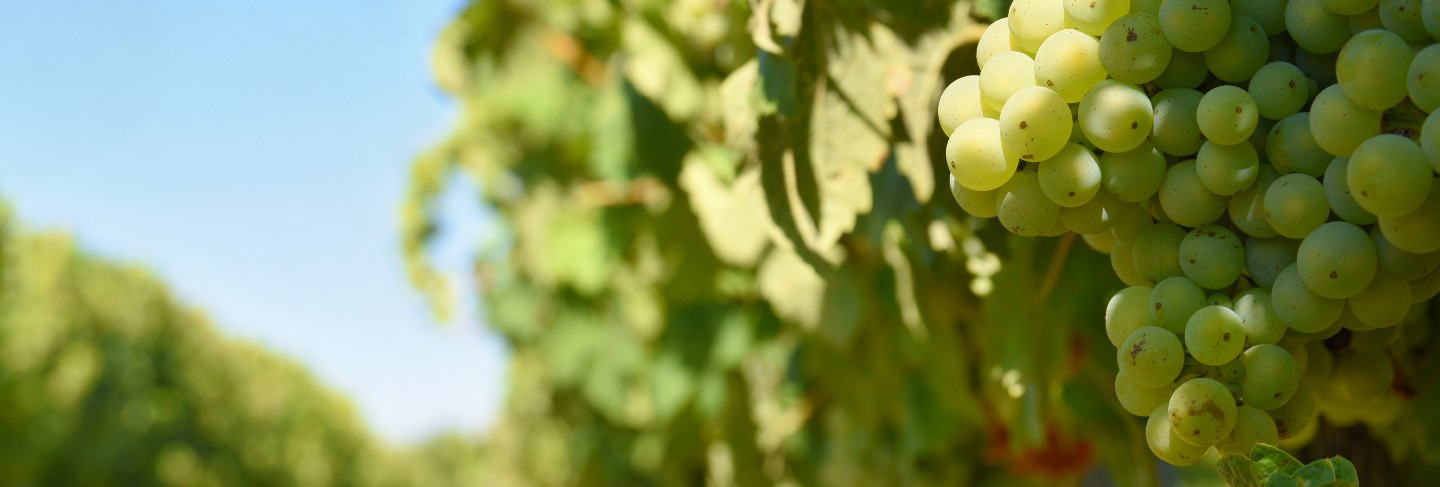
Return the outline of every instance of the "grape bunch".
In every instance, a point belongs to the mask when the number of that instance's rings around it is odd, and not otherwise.
[[[1108,302],[1104,330],[1117,351],[1116,395],[1125,411],[1148,418],[1145,433],[1152,452],[1173,465],[1195,464],[1211,450],[1245,454],[1257,443],[1303,442],[1321,415],[1333,423],[1386,424],[1405,406],[1394,387],[1396,368],[1389,351],[1405,324],[1426,328],[1425,304],[1440,291],[1440,120],[1440,0],[1014,0],[1007,16],[989,25],[976,44],[980,73],[951,82],[938,99],[938,121],[949,138],[945,151],[954,199],[967,214],[992,219],[1021,237],[1079,233],[1089,246],[1110,256],[1113,269],[1127,286]]]

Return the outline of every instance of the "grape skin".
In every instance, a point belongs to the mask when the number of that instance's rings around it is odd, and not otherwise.
[[[1229,23],[1228,31],[1218,44],[1203,52],[1206,65],[1215,76],[1224,81],[1236,83],[1248,80],[1266,63],[1269,52],[1269,39],[1264,29],[1252,18],[1240,16],[1233,16]]]
[[[1383,110],[1399,104],[1406,96],[1406,77],[1411,65],[1413,54],[1408,44],[1398,36],[1388,31],[1375,29],[1362,32],[1349,39],[1341,49],[1336,62],[1336,74],[1338,82],[1346,96],[1357,105],[1368,110]]]
[[[1148,387],[1162,387],[1172,382],[1179,374],[1184,362],[1184,353],[1180,340],[1174,333],[1155,326],[1148,326],[1138,329],[1129,336],[1117,351],[1117,360],[1121,369],[1130,372],[1137,384]]]
[[[1218,451],[1223,455],[1232,454],[1249,455],[1256,444],[1260,443],[1274,445],[1280,441],[1277,426],[1269,414],[1258,408],[1248,405],[1244,405],[1237,408],[1237,419],[1236,424],[1229,438],[1216,446]]]
[[[1012,156],[1005,151],[1001,142],[999,122],[993,119],[981,117],[967,121],[960,125],[950,138],[946,148],[947,162],[951,173],[959,184],[970,190],[979,191],[990,191],[998,188],[1010,180],[1018,167],[1018,158]]]
[[[1002,225],[1016,235],[1025,236],[1038,236],[1058,222],[1059,207],[1045,196],[1038,180],[1038,176],[1028,171],[1019,172],[996,193],[997,218]]]
[[[1082,99],[1079,106],[1079,124],[1086,137],[1099,149],[1109,152],[1124,152],[1134,149],[1147,139],[1152,127],[1153,108],[1148,97],[1143,91],[1133,85],[1113,80],[1105,80],[1094,86]]]
[[[1223,85],[1213,89],[1203,95],[1197,108],[1197,121],[1201,131],[1208,139],[1220,144],[1231,145],[1238,144],[1248,139],[1258,124],[1258,108],[1253,98],[1245,90],[1235,86]]]
[[[1290,174],[1279,177],[1265,192],[1264,197],[1265,211],[1270,225],[1282,236],[1289,238],[1302,238],[1325,222],[1329,214],[1329,209],[1322,184],[1314,178],[1303,174]]]
[[[1320,92],[1312,103],[1309,118],[1310,129],[1316,144],[1334,156],[1349,156],[1361,143],[1380,134],[1381,112],[1363,108],[1351,101],[1344,93],[1342,88],[1337,84],[1326,88]]]
[[[1154,15],[1141,13],[1125,15],[1110,24],[1101,37],[1100,42],[1100,56],[1103,68],[1115,80],[1135,84],[1147,83],[1157,78],[1165,70],[1171,59],[1173,48],[1162,32],[1159,19]]]
[[[1072,127],[1071,111],[1065,101],[1059,94],[1048,88],[1040,86],[1028,86],[1015,91],[1002,106],[999,119],[1001,139],[1008,153],[1017,154],[1020,159],[1028,161],[1043,161],[1056,155],[1067,145]]]
[[[1263,288],[1252,288],[1240,293],[1234,300],[1234,310],[1239,318],[1242,327],[1245,331],[1246,345],[1273,344],[1279,342],[1287,329],[1286,325],[1274,314],[1270,292]]]
[[[1220,43],[1229,31],[1232,19],[1230,4],[1228,0],[1162,0],[1159,12],[1160,25],[1165,36],[1176,49],[1189,52],[1200,52],[1208,50]]]
[[[1231,309],[1221,306],[1212,305],[1203,307],[1191,315],[1185,329],[1184,340],[1186,349],[1194,359],[1205,365],[1218,366],[1234,360],[1244,349],[1245,334],[1239,318]]]
[[[937,115],[940,126],[947,137],[952,135],[954,129],[966,121],[984,116],[979,88],[979,75],[969,75],[957,79],[947,86],[941,95],[937,110]]]
[[[1181,384],[1172,395],[1168,407],[1168,413],[1173,430],[1182,441],[1198,446],[1213,446],[1228,437],[1236,422],[1237,409],[1233,395],[1226,386],[1219,382],[1208,378],[1196,378]]]
[[[1281,120],[1299,111],[1308,99],[1308,84],[1302,71],[1297,67],[1287,62],[1271,62],[1260,67],[1250,79],[1247,89],[1256,103],[1261,116],[1274,120]]]
[[[1306,333],[1315,333],[1325,330],[1336,322],[1344,308],[1345,301],[1327,298],[1314,293],[1306,286],[1301,278],[1296,263],[1285,268],[1276,278],[1271,293],[1276,315],[1293,330]]]
[[[1359,293],[1369,286],[1378,269],[1376,252],[1370,236],[1362,228],[1347,222],[1336,221],[1325,223],[1302,239],[1297,258],[1297,269],[1307,288],[1318,295],[1333,299],[1344,299]]]
[[[1150,313],[1153,323],[1178,335],[1183,334],[1190,316],[1204,306],[1206,297],[1204,291],[1197,285],[1185,277],[1172,277],[1161,281],[1153,286],[1149,302]]]
[[[1241,399],[1247,404],[1265,410],[1276,409],[1285,404],[1294,394],[1299,384],[1300,378],[1299,368],[1291,354],[1278,345],[1268,344],[1260,344],[1245,350],[1241,358],[1246,370],[1245,376],[1241,378],[1239,385]]]
[[[1184,466],[1193,465],[1203,459],[1209,448],[1193,445],[1181,439],[1176,433],[1170,420],[1169,408],[1168,404],[1162,404],[1150,413],[1145,429],[1147,443],[1153,454],[1165,462],[1178,466]]]
[[[1417,107],[1424,111],[1433,113],[1440,105],[1440,44],[1433,44],[1416,53],[1408,69],[1406,77],[1406,89],[1410,99]],[[1431,1],[1425,5],[1440,5],[1440,2]],[[1436,7],[1436,15],[1440,17],[1440,7]]]
[[[1121,348],[1124,342],[1136,329],[1153,324],[1149,309],[1149,300],[1153,289],[1146,286],[1132,286],[1124,289],[1114,295],[1107,304],[1105,319],[1107,337],[1116,348]]]

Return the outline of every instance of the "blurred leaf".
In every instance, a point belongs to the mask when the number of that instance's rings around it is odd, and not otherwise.
[[[747,267],[754,266],[769,240],[769,222],[763,193],[760,186],[758,170],[748,170],[740,175],[730,187],[723,186],[713,171],[701,160],[705,155],[693,152],[687,158],[679,180],[680,186],[686,190],[704,232],[712,248],[720,259],[732,265]]]

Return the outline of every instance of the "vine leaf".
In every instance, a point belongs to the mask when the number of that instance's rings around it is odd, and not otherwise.
[[[1250,458],[1243,455],[1232,454],[1222,457],[1217,464],[1218,474],[1232,487],[1258,487],[1262,485],[1254,470],[1254,464]]]
[[[703,233],[719,259],[729,264],[747,268],[755,265],[769,240],[770,222],[765,206],[764,194],[761,189],[758,169],[748,169],[738,176],[733,185],[726,187],[707,163],[700,160],[707,155],[692,151],[687,157],[679,179],[680,186],[687,192]]]
[[[1252,449],[1251,458],[1254,463],[1256,477],[1270,479],[1275,472],[1290,474],[1303,465],[1300,461],[1277,447],[1264,444],[1258,444]]]

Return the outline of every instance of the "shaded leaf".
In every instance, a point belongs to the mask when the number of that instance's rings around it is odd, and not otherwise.
[[[1217,462],[1217,468],[1220,475],[1231,487],[1259,487],[1263,485],[1256,476],[1251,459],[1242,455],[1231,454],[1223,457]]]
[[[1282,450],[1274,446],[1263,444],[1258,444],[1252,449],[1251,459],[1254,463],[1255,473],[1258,478],[1269,478],[1276,472],[1288,474],[1303,466],[1301,462]]]

